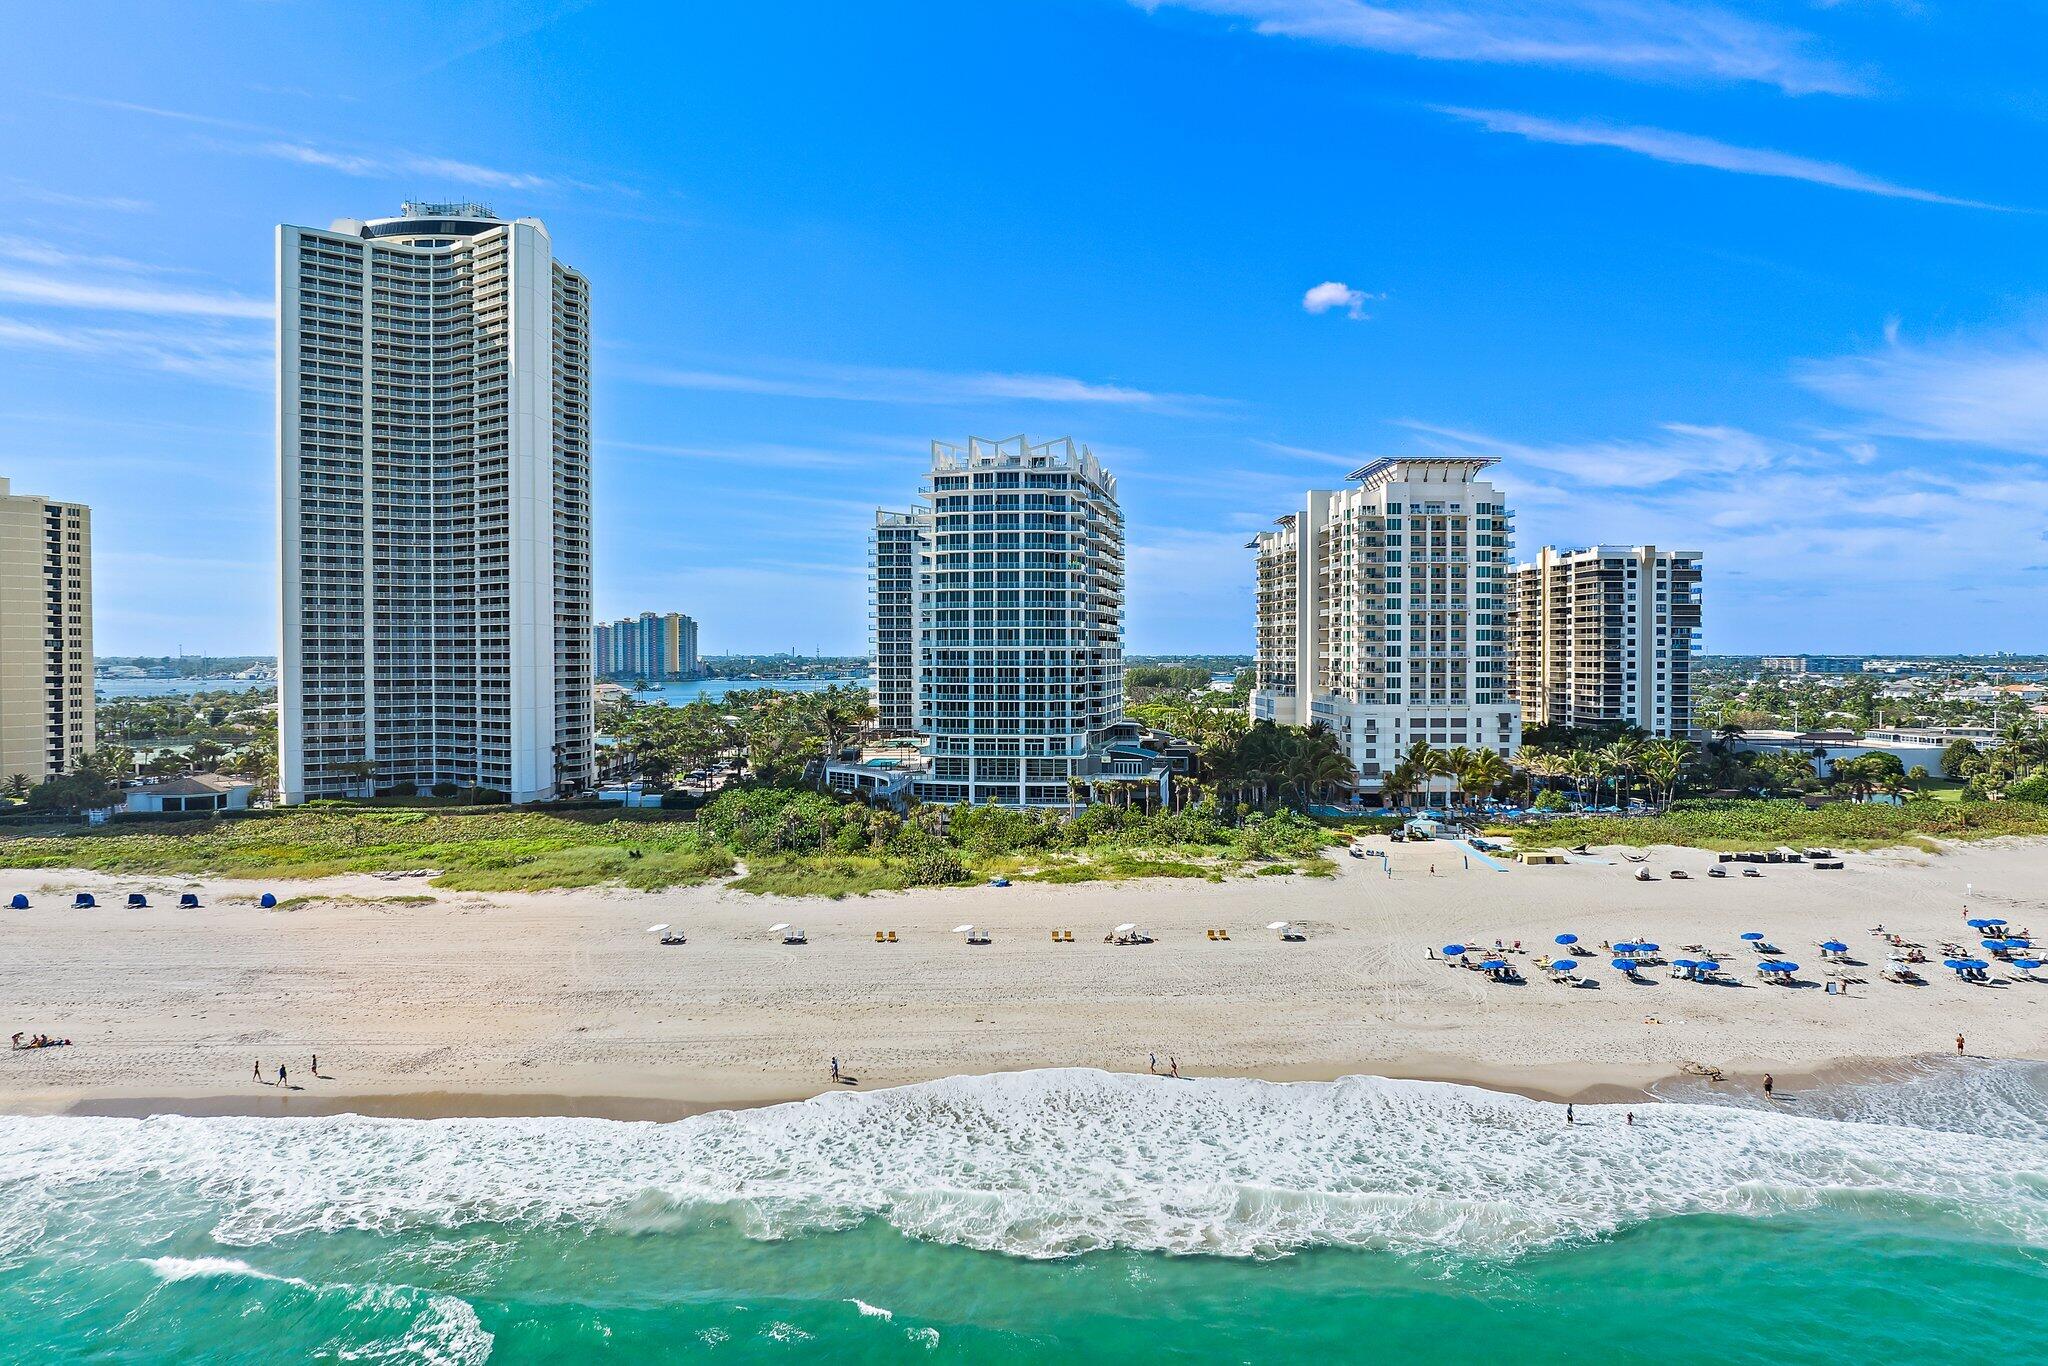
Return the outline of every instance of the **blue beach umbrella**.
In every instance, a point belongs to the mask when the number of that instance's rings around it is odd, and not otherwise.
[[[1618,954],[1632,954],[1638,952],[1642,946],[1632,942],[1621,942],[1613,945],[1613,951]]]
[[[1981,947],[1996,952],[2003,951],[2008,947],[2007,942],[2001,939],[1987,939],[1980,940]]]
[[[1575,934],[1569,933],[1566,933],[1555,936],[1554,942],[1560,945],[1571,945],[1577,943],[1579,937]]]
[[[1952,958],[1944,960],[1944,966],[1956,971],[1965,970],[1969,964],[1969,960]]]
[[[1830,940],[1822,943],[1820,947],[1827,952],[1838,953],[1846,952],[1848,947],[1844,942],[1836,940]]]
[[[1771,960],[1760,965],[1761,969],[1768,972],[1787,974],[1796,972],[1799,965],[1784,960]]]
[[[1694,965],[1697,970],[1707,972],[1714,972],[1719,971],[1721,966],[1719,962],[1714,960],[1697,960]]]
[[[1481,963],[1481,969],[1489,971],[1497,971],[1504,970],[1509,966],[1505,960],[1497,958],[1488,958]]]
[[[2007,950],[2024,949],[2032,947],[2030,940],[2025,938],[2009,937],[2003,940],[2003,945]]]
[[[1961,960],[1967,968],[1977,971],[1983,971],[1988,969],[1989,963],[1984,960],[1972,958]]]
[[[1617,958],[1611,961],[1611,965],[1614,969],[1630,973],[1634,973],[1637,969],[1638,965],[1633,959]]]
[[[2042,960],[2030,958],[2021,958],[2013,960],[2013,966],[2022,970],[2030,972],[2039,968],[2043,965]]]
[[[1680,969],[1691,970],[1697,968],[1697,963],[1693,960],[1682,960],[1673,960],[1670,966]]]
[[[1577,967],[1576,961],[1568,958],[1561,958],[1550,962],[1549,969],[1554,972],[1567,973],[1575,972]]]
[[[1455,944],[1448,944],[1442,947],[1442,953],[1448,957],[1461,956],[1467,951],[1465,945]]]
[[[1763,940],[1765,936],[1759,932],[1744,932],[1739,936],[1743,941],[1759,942]]]
[[[1661,947],[1658,943],[1645,941],[1637,943],[1634,947],[1637,952],[1656,952],[1660,951]]]

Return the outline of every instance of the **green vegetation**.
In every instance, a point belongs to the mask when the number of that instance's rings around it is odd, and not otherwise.
[[[117,826],[0,840],[0,866],[153,874],[210,874],[249,879],[307,878],[350,872],[436,870],[435,888],[478,891],[539,890],[609,884],[651,890],[727,877],[744,861],[748,870],[735,886],[760,893],[832,896],[970,882],[998,874],[1068,881],[1163,876],[1219,877],[1261,866],[1320,868],[1319,850],[1345,837],[1290,812],[1231,820],[1209,802],[1161,813],[1098,804],[1073,815],[992,808],[919,808],[908,817],[800,788],[735,788],[717,796],[691,819],[651,812],[417,809],[330,805],[137,829]]]
[[[1500,826],[1487,832],[1516,838],[1523,846],[1594,844],[1646,845],[1666,844],[1728,850],[1773,848],[1779,845],[1861,849],[1903,845],[1924,837],[1955,841],[2048,833],[2048,807],[2025,802],[1909,801],[1899,805],[1872,805],[1835,802],[1811,808],[1799,800],[1704,799],[1679,801],[1660,814],[1625,818],[1604,816],[1558,818],[1538,827]]]

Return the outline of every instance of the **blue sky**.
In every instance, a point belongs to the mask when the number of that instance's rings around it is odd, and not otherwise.
[[[101,653],[275,649],[270,307],[273,224],[392,213],[401,198],[471,198],[542,219],[595,289],[599,614],[678,609],[699,617],[706,650],[864,649],[863,535],[874,507],[907,505],[931,438],[1073,435],[1121,477],[1133,551],[1128,644],[1134,652],[1250,648],[1248,533],[1372,455],[1449,451],[1497,454],[1525,553],[1543,542],[1654,541],[1708,554],[1706,647],[1714,651],[2039,649],[2048,571],[2048,191],[2039,175],[2048,141],[2048,15],[2040,4],[1437,0],[1048,0],[1011,4],[129,4],[15,7],[0,60],[0,475],[95,507]]]

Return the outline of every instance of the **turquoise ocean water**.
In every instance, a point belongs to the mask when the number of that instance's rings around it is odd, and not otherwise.
[[[1454,1086],[1369,1079],[1283,1085],[1048,1072],[964,1079],[659,1125],[582,1120],[0,1118],[0,1360],[131,1362],[753,1360],[1286,1360],[1318,1354],[1365,1360],[1758,1362],[1830,1357],[1865,1362],[2048,1360],[2048,1068],[2027,1064],[1925,1066],[1880,1085],[1793,1096],[1772,1106],[1678,1092],[1662,1105],[1579,1107],[1573,1127],[1557,1107]]]

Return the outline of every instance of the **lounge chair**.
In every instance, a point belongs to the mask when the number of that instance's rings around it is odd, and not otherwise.
[[[1219,940],[1228,942],[1231,939],[1227,928],[1220,928],[1217,933]]]
[[[783,933],[782,943],[786,945],[805,945],[808,941],[804,931],[797,928],[791,928]]]
[[[1211,928],[1205,931],[1207,939],[1214,942],[1218,937],[1216,929]]]
[[[885,942],[885,932],[878,930],[874,932],[875,942],[880,943]]]
[[[1757,868],[1746,866],[1742,869],[1741,876],[1748,878],[1755,878],[1763,876]]]
[[[992,942],[992,936],[986,930],[977,930],[967,934],[965,942],[970,945],[986,945]]]
[[[674,946],[686,944],[686,938],[680,931],[669,931],[661,936],[658,942],[665,946]]]
[[[897,932],[892,929],[887,932],[886,942],[890,943],[894,943],[898,942]]]

